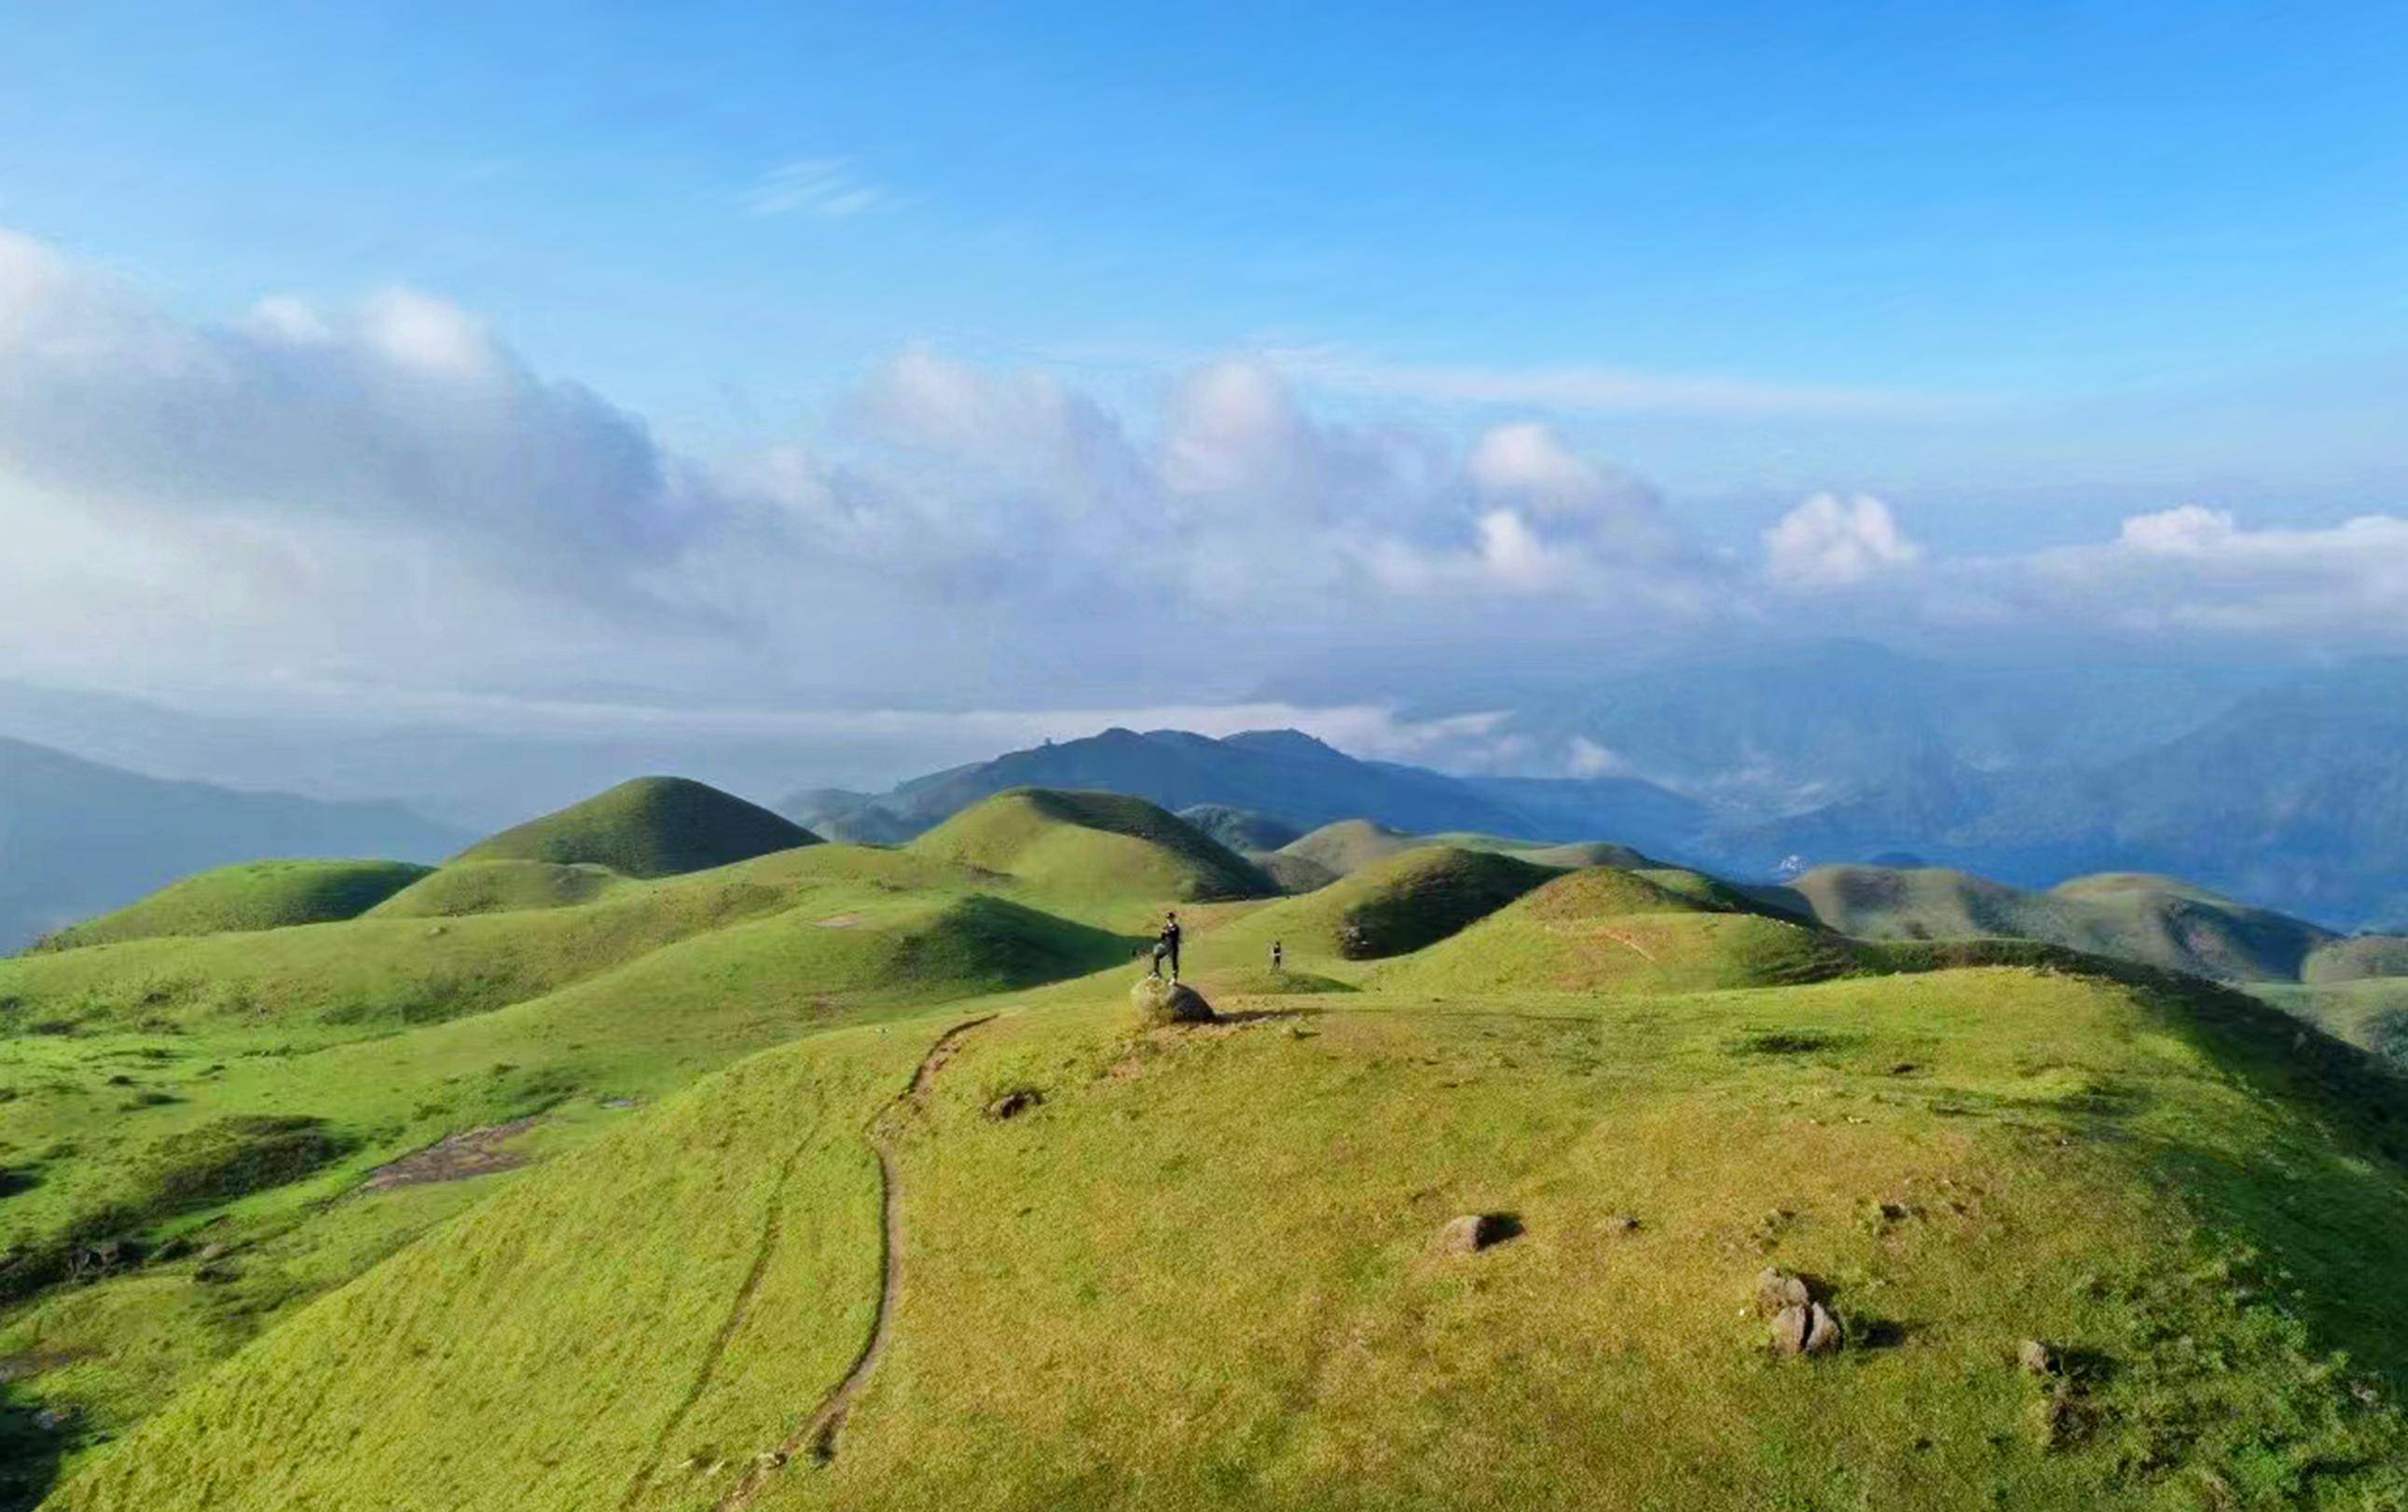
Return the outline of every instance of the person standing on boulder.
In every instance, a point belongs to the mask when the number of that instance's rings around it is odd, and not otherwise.
[[[1158,936],[1161,954],[1167,955],[1169,979],[1174,983],[1179,979],[1182,930],[1175,910],[1167,912],[1166,920]]]

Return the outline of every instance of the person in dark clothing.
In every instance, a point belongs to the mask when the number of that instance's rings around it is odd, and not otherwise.
[[[1176,982],[1179,977],[1182,931],[1175,911],[1168,911],[1158,937],[1157,960],[1167,955],[1169,980]]]
[[[1282,941],[1274,939],[1270,947],[1270,967],[1275,973],[1283,972],[1283,953]]]

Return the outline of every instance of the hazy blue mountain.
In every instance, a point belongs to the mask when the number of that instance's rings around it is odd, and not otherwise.
[[[1398,701],[1409,716],[1506,710],[1505,731],[1543,763],[1580,759],[1762,819],[1808,810],[1916,781],[1947,765],[1989,772],[2098,765],[2140,753],[2201,726],[2272,675],[2232,663],[2102,661],[2080,651],[1985,664],[1914,657],[1856,639],[1820,639],[1782,647],[1680,656],[1641,668],[1598,667],[1576,656],[1537,657],[1521,665],[1437,674],[1369,690]],[[1317,678],[1279,684],[1266,692],[1304,702],[1360,701],[1368,692],[1362,684]]]
[[[1985,773],[1942,761],[1864,796],[1769,824],[1724,831],[1711,849],[1729,863],[1758,870],[1794,855],[1809,863],[1856,860],[1893,849],[2030,886],[2102,869],[2169,872],[2231,894],[2344,926],[2408,923],[2408,661],[2372,661],[2247,693],[2197,729],[2114,761],[2054,770]]]
[[[392,804],[322,801],[149,777],[21,741],[0,738],[0,949],[15,949],[52,928],[121,906],[179,877],[206,868],[254,859],[310,857],[437,861],[471,838]]]
[[[1087,738],[1053,743],[916,778],[877,797],[824,789],[796,793],[779,809],[814,830],[867,837],[874,829],[915,834],[992,793],[1025,786],[1104,790],[1136,795],[1177,811],[1203,804],[1239,809],[1301,832],[1341,819],[1369,819],[1412,833],[1470,831],[1529,839],[1616,839],[1638,847],[1675,849],[1709,818],[1704,806],[1644,781],[1465,778],[1394,763],[1361,761],[1296,731],[1252,732],[1217,739],[1182,731],[1136,732],[1115,728]]]

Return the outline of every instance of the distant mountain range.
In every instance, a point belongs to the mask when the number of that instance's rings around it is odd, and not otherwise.
[[[2160,871],[2344,929],[2408,925],[2408,661],[2374,661],[2268,686],[2221,686],[2211,674],[2167,673],[2159,685],[2129,668],[2077,676],[2053,728],[2048,687],[2004,672],[1973,675],[1844,644],[1717,670],[1685,705],[1669,681],[1634,678],[1560,722],[1645,774],[1571,778],[1460,776],[1350,757],[1294,730],[1211,738],[1178,731],[1111,731],[931,774],[882,793],[809,789],[777,806],[792,819],[832,836],[890,843],[912,836],[982,798],[1015,786],[1106,789],[1181,809],[1211,805],[1218,829],[1251,820],[1298,831],[1358,817],[1413,834],[1462,832],[1547,841],[1603,840],[1762,880],[1821,864],[1927,861],[2037,888],[2099,871]],[[1684,750],[1698,764],[1684,778],[1669,765]],[[1951,711],[1951,688],[1980,707]],[[2121,699],[2131,716],[2119,725],[2106,713]]]
[[[1207,829],[1254,853],[1277,834],[1359,818],[1413,834],[1469,833],[1542,841],[1609,840],[1743,878],[1771,881],[1822,864],[1931,863],[2039,889],[2097,871],[2158,871],[2342,929],[2408,926],[2408,662],[2365,661],[2325,672],[2063,660],[2048,668],[1947,664],[1850,641],[1824,641],[1638,671],[1585,671],[1570,657],[1399,704],[1400,719],[1492,709],[1517,762],[1598,772],[1587,777],[1468,776],[1351,756],[1290,729],[1212,738],[1179,731],[1114,729],[938,771],[879,793],[821,787],[791,794],[779,810],[829,837],[896,844],[923,833],[984,796],[1020,786],[1118,791],[1176,810],[1212,807]],[[669,735],[592,745],[452,732],[318,731],[177,715],[132,702],[0,686],[0,730],[39,743],[10,748],[0,801],[0,944],[127,901],[171,877],[223,862],[296,855],[441,856],[467,837],[418,809],[483,828],[540,806],[499,793],[591,791],[640,771],[688,768]],[[765,795],[812,757],[765,735],[693,765],[723,785]],[[1376,688],[1299,685],[1275,692],[1304,703],[1375,695]],[[306,789],[314,799],[213,786],[221,773],[243,789]],[[128,767],[211,779],[205,784],[136,776]],[[388,789],[410,806],[353,799]],[[1498,758],[1465,748],[1462,764]]]
[[[2216,890],[2347,927],[2408,924],[2408,662],[2365,662],[2338,672],[2250,692],[2195,729],[2114,761],[1989,773],[1938,758],[1867,795],[1762,824],[1722,827],[1704,842],[1711,860],[1756,872],[1793,857],[1809,863],[1862,860],[1893,849],[2024,885],[2045,885],[2089,871],[2139,870],[2177,874]]]
[[[1642,849],[1694,837],[1713,817],[1707,806],[1652,782],[1626,777],[1578,779],[1458,777],[1398,763],[1359,760],[1294,730],[1251,732],[1218,739],[1183,732],[1109,730],[1096,736],[1044,745],[914,779],[880,795],[824,788],[799,792],[776,806],[791,819],[829,837],[889,843],[917,834],[987,796],[1019,787],[1105,790],[1138,796],[1174,811],[1206,805],[1241,811],[1301,832],[1340,820],[1368,819],[1401,831],[1424,834],[1464,831],[1536,840],[1609,835]]]
[[[471,838],[389,803],[330,802],[153,778],[20,741],[0,738],[0,951],[16,949],[52,928],[120,906],[178,877],[223,863],[277,857],[377,858],[433,862]]]

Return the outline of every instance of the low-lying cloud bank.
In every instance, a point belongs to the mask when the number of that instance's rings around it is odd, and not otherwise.
[[[578,384],[535,372],[483,321],[432,295],[388,290],[343,310],[274,298],[220,325],[180,321],[129,287],[30,239],[0,232],[0,673],[122,687],[335,688],[572,698],[633,708],[672,691],[688,706],[893,706],[1071,707],[1138,701],[1218,706],[1300,661],[1423,637],[1462,646],[1674,635],[1707,625],[1813,623],[1880,635],[1995,629],[2396,645],[2408,634],[2408,517],[2374,515],[2319,529],[2257,529],[2205,504],[2131,517],[2107,540],[2005,556],[1951,557],[1930,550],[1882,499],[1833,492],[1804,499],[1745,552],[1707,549],[1655,490],[1533,418],[1457,435],[1422,424],[1337,421],[1314,411],[1271,364],[1235,357],[1187,374],[1150,415],[1127,415],[1041,371],[993,372],[915,348],[887,363],[817,435],[736,458],[683,456],[629,412]]]

